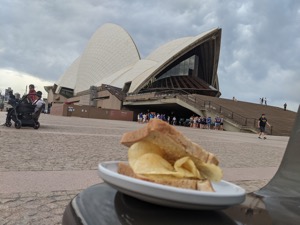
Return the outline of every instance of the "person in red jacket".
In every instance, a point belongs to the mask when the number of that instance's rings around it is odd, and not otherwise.
[[[35,88],[36,87],[32,84],[30,84],[29,87],[29,92],[27,96],[27,97],[30,101],[32,104],[37,98]]]

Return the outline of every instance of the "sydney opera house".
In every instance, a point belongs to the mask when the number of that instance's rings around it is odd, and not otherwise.
[[[113,24],[105,24],[94,33],[83,52],[69,67],[54,85],[45,87],[48,94],[48,102],[52,104],[52,112],[65,115],[72,113],[72,115],[82,116],[82,113],[91,111],[87,117],[105,118],[105,115],[110,114],[111,119],[118,113],[118,117],[129,112],[134,112],[128,114],[130,118],[140,111],[170,111],[180,113],[187,113],[196,110],[185,104],[191,95],[198,95],[219,97],[221,94],[219,89],[218,74],[217,74],[221,40],[221,29],[217,28],[207,31],[196,36],[184,37],[166,43],[152,52],[146,58],[141,58],[138,50],[131,36],[120,26]]]

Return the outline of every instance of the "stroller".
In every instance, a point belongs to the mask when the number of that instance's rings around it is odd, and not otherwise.
[[[12,123],[11,120],[15,122],[14,123],[16,129],[20,129],[22,126],[33,127],[34,129],[38,129],[40,127],[40,123],[38,121],[40,114],[44,107],[44,104],[42,107],[41,106],[37,112],[34,112],[35,106],[36,105],[32,105],[28,100],[27,95],[25,95],[19,101],[14,98],[9,98],[11,99],[7,102],[13,107],[9,109],[8,108],[6,121],[4,126],[11,127]]]

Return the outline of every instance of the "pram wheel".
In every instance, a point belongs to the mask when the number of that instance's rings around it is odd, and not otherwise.
[[[34,129],[38,129],[40,127],[40,123],[39,122],[35,122],[34,127]]]
[[[15,127],[16,129],[20,129],[22,125],[20,120],[17,120],[15,123]]]
[[[5,123],[5,126],[10,127],[11,127],[12,123],[9,121]]]

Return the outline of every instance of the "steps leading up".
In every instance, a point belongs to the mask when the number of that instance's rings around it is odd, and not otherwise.
[[[217,112],[219,110],[228,112],[229,111],[242,116],[249,119],[251,127],[254,123],[253,122],[256,118],[256,122],[260,117],[263,112],[264,113],[272,127],[272,135],[289,136],[295,121],[296,112],[290,111],[289,110],[285,111],[281,108],[277,107],[253,103],[240,101],[234,101],[230,99],[226,99],[201,95],[193,95],[199,102],[203,101],[206,105],[210,104],[215,106]]]

